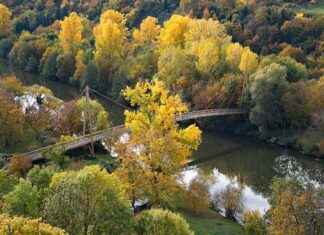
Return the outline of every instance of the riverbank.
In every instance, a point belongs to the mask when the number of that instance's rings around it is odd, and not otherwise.
[[[229,220],[225,218],[216,212],[210,210],[206,212],[198,214],[198,215],[188,212],[183,211],[181,214],[185,217],[191,228],[195,233],[195,235],[243,235],[244,233],[243,229],[242,228],[239,224]]]
[[[239,119],[235,118],[231,119],[225,119],[219,118],[215,119],[209,118],[202,120],[198,121],[199,125],[205,130],[212,132],[220,132],[226,134],[234,135],[243,138],[248,138],[253,139],[258,142],[262,141],[267,144],[273,145],[284,148],[288,150],[295,151],[308,157],[321,160],[324,159],[324,130],[316,129],[312,127],[309,127],[305,129],[287,130],[282,129],[273,131],[268,131],[264,133],[259,132],[249,121],[247,116]]]

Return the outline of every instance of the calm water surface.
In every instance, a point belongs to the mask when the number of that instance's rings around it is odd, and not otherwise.
[[[317,161],[308,157],[292,152],[288,152],[283,149],[257,142],[245,137],[240,137],[215,132],[211,133],[204,133],[201,147],[194,153],[195,165],[187,169],[183,172],[184,180],[187,184],[196,177],[205,176],[213,178],[213,182],[210,186],[210,192],[213,194],[222,191],[229,183],[241,184],[243,187],[243,204],[246,210],[257,209],[264,213],[269,207],[268,199],[270,191],[269,188],[272,178],[276,176],[285,177],[295,177],[304,182],[310,182],[316,185],[324,185],[324,161]],[[79,90],[68,85],[52,81],[45,81],[29,75],[19,75],[20,79],[26,84],[40,84],[50,88],[57,97],[67,101],[79,96],[80,92]],[[115,105],[104,100],[98,99],[109,111],[111,122],[116,125],[123,123],[123,110]]]
[[[317,186],[324,186],[324,161],[318,161],[294,152],[254,141],[245,137],[230,136],[225,134],[217,133],[205,133],[201,147],[194,155],[197,164],[189,168],[183,173],[185,182],[189,183],[194,177],[208,176],[214,178],[213,182],[210,186],[210,191],[212,195],[223,190],[229,183],[240,184],[243,186],[243,204],[246,210],[253,210],[257,209],[264,214],[269,208],[269,204],[267,199],[270,193],[270,185],[273,177],[294,177],[305,183],[312,183]]]

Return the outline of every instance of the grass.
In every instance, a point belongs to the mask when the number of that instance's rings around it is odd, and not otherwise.
[[[301,9],[303,12],[308,14],[315,15],[324,15],[324,3],[317,3],[319,4],[309,5],[308,6]]]
[[[238,224],[227,219],[223,217],[216,212],[215,212],[211,210],[203,214],[195,215],[189,212],[182,212],[183,216],[185,217],[191,228],[195,233],[195,235],[244,235],[244,233],[242,227]]]

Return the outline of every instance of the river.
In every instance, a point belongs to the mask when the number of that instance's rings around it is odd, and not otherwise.
[[[203,140],[199,150],[195,152],[193,158],[197,163],[190,167],[183,172],[184,180],[187,184],[194,178],[202,175],[210,177],[214,179],[210,187],[210,191],[212,195],[223,190],[226,186],[232,182],[241,184],[243,188],[243,202],[244,210],[253,210],[257,209],[262,213],[266,212],[269,208],[268,198],[270,193],[270,185],[273,177],[295,177],[304,182],[310,182],[316,185],[324,185],[324,162],[290,151],[241,136],[235,136],[217,132],[210,133],[204,132],[203,136]],[[24,75],[20,74],[19,77],[24,83],[30,85],[35,83],[46,86],[52,90],[55,96],[63,100],[67,101],[79,96],[79,90],[68,85],[52,81],[45,81],[29,75]],[[123,110],[115,105],[104,100],[98,99],[109,111],[110,119],[114,125],[123,123]]]

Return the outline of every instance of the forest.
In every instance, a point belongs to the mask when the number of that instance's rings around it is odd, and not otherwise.
[[[184,183],[183,170],[191,168],[198,159],[194,156],[204,140],[204,134],[222,131],[293,150],[314,161],[324,162],[324,4],[320,1],[297,0],[26,0],[0,0],[0,234],[28,235],[33,234],[106,234],[189,235],[193,234],[320,235],[324,233],[324,182],[304,181],[297,177],[272,177],[266,197],[270,208],[264,213],[257,210],[248,210],[243,206],[244,182],[232,183],[216,194],[209,191],[215,180],[203,173],[188,183]],[[61,146],[121,125],[126,130],[122,136],[114,136],[70,150]],[[180,122],[176,118],[193,110],[239,110],[243,114],[217,118],[211,117]],[[72,99],[64,99],[45,84],[62,84],[77,94]],[[115,120],[116,112],[103,104],[102,99],[107,99],[122,108],[123,116]],[[42,157],[36,160],[25,154],[40,148]],[[35,78],[43,83],[34,83]]]

